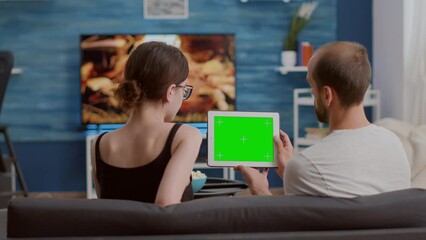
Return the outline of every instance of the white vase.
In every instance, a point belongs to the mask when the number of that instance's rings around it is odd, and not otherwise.
[[[296,55],[297,57],[296,51],[288,51],[286,50],[281,52],[281,64],[284,66],[295,66],[296,64]]]

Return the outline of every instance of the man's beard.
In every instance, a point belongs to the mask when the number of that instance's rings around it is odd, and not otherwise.
[[[316,98],[316,102],[315,107],[314,105],[316,115],[319,122],[326,123],[328,124],[329,120],[328,118],[328,114],[327,110],[321,100],[317,101],[317,99]]]

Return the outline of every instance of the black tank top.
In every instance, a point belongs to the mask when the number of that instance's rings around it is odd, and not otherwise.
[[[105,133],[101,134],[97,139],[95,148],[96,154],[96,175],[100,189],[100,198],[111,199],[117,199],[134,200],[144,202],[154,203],[160,183],[167,165],[171,157],[171,147],[176,132],[181,125],[176,123],[172,128],[170,132],[165,145],[163,149],[156,159],[145,165],[133,168],[122,168],[113,166],[106,163],[100,158],[99,142]],[[193,192],[191,183],[192,179],[190,174],[190,182],[185,189],[181,199],[182,202],[194,199],[193,198]]]

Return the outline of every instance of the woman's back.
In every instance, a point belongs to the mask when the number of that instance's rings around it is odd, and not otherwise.
[[[129,129],[124,128],[99,137],[96,144],[96,162],[97,176],[101,198],[134,200],[146,202],[155,202],[156,195],[165,170],[178,141],[173,141],[177,132],[181,125],[179,124],[163,123],[144,129],[137,129],[143,132],[128,131]],[[193,194],[191,184],[188,184],[182,196],[181,201],[192,200]]]
[[[126,63],[123,80],[114,91],[114,95],[119,101],[121,107],[129,112],[129,118],[124,127],[100,137],[92,146],[92,167],[97,195],[103,198],[111,198],[128,199],[152,202],[164,206],[181,202],[183,194],[186,200],[192,197],[191,181],[190,176],[196,160],[201,142],[201,135],[197,129],[188,125],[179,126],[171,123],[182,105],[182,101],[188,99],[191,94],[193,86],[187,85],[187,79],[189,71],[187,59],[178,48],[159,42],[148,42],[140,45],[132,52]]]
[[[143,122],[131,123],[131,119],[124,127],[108,133],[101,142],[102,156],[103,161],[111,165],[122,168],[130,168],[139,167],[147,164],[154,160],[162,151],[166,143],[168,137],[175,123],[147,123]]]

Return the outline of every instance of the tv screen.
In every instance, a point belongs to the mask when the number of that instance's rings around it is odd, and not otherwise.
[[[235,40],[233,34],[136,34],[126,35],[120,34],[110,35],[92,34],[90,35],[81,35],[80,47],[81,51],[81,120],[83,125],[94,124],[118,124],[125,123],[128,117],[128,113],[121,109],[118,100],[113,96],[113,91],[123,79],[123,75],[125,64],[132,50],[144,42],[153,41],[161,41],[179,48],[187,56],[189,67],[188,85],[194,86],[191,97],[184,101],[175,119],[176,122],[207,122],[207,111],[212,110],[235,110]]]

